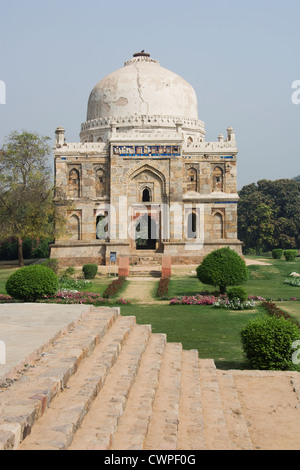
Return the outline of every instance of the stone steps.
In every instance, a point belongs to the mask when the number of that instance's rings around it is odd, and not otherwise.
[[[22,378],[14,383],[0,394],[2,413],[0,428],[0,449],[36,450],[201,450],[248,449],[252,447],[235,388],[233,378],[230,372],[219,374],[212,360],[199,360],[197,351],[184,351],[180,343],[168,343],[165,334],[152,333],[150,325],[137,325],[134,317],[121,317],[116,310],[99,308],[91,310],[84,320],[75,325],[74,329],[49,349]]]
[[[161,276],[161,271],[151,268],[149,269],[130,269],[129,272],[129,278],[136,277],[143,277],[156,278],[160,278]]]

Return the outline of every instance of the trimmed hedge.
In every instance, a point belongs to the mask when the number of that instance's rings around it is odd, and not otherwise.
[[[300,340],[300,332],[298,326],[282,317],[270,316],[268,317],[260,317],[253,320],[241,331],[241,336],[244,353],[254,369],[265,370],[290,370],[295,368],[292,362],[293,352],[292,345],[294,341]]]
[[[273,259],[281,259],[283,255],[283,251],[285,250],[282,249],[273,249],[272,251],[272,255]]]
[[[9,295],[15,299],[19,300],[35,302],[38,299],[46,295],[52,295],[56,293],[59,287],[58,277],[49,267],[38,265],[21,268],[16,271],[7,279],[6,286],[6,290]]]
[[[97,264],[85,264],[82,269],[84,276],[85,279],[94,279],[98,271],[98,267]]]
[[[296,258],[298,253],[297,250],[292,250],[293,249],[289,250],[285,250],[283,253],[286,260],[287,261],[294,261]]]
[[[246,301],[248,299],[248,295],[246,290],[243,287],[239,286],[235,286],[237,287],[232,287],[228,289],[227,295],[229,299],[229,300],[233,301],[235,300],[239,300],[242,302]]]

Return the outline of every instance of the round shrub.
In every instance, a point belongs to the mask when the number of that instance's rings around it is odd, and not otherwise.
[[[235,301],[233,300],[239,300],[242,302],[246,301],[248,297],[247,291],[242,287],[240,286],[235,286],[237,287],[232,287],[228,289],[227,293],[229,300]]]
[[[239,285],[248,280],[248,270],[245,261],[240,257],[236,251],[232,250],[228,247],[213,251],[206,256],[200,266],[198,266],[196,270],[198,278],[202,283],[220,288],[220,294],[225,294],[227,286],[234,286]]]
[[[281,259],[283,254],[283,249],[273,249],[272,251],[272,255],[273,259]]]
[[[58,278],[54,272],[50,268],[40,265],[35,265],[18,269],[7,279],[6,286],[6,290],[9,295],[15,299],[26,301],[35,301],[45,295],[51,295],[55,294],[59,287]]]
[[[296,325],[282,317],[260,317],[249,322],[247,326],[241,331],[241,336],[244,353],[254,369],[265,370],[288,370],[293,369],[292,356],[294,351],[292,347],[293,342],[300,339],[300,330]]]
[[[94,279],[98,271],[98,267],[97,264],[85,264],[82,269],[83,270],[84,278],[87,279]]]
[[[286,260],[287,261],[294,261],[297,256],[298,253],[297,250],[292,250],[293,249],[289,250],[285,250],[283,253]]]

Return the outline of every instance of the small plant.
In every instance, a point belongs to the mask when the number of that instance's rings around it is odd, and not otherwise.
[[[233,287],[229,288],[227,293],[229,300],[233,301],[235,300],[239,300],[242,302],[246,301],[248,297],[247,291],[242,287],[240,286],[235,286],[237,287]]]
[[[220,299],[216,301],[213,305],[214,308],[223,308],[229,310],[246,310],[253,309],[256,305],[254,300],[247,300],[242,302],[237,298],[235,298],[231,300],[224,298],[220,298]]]
[[[271,316],[269,317],[260,317],[253,320],[242,330],[241,335],[243,349],[246,356],[254,369],[265,370],[289,370],[294,368],[292,362],[293,350],[292,346],[293,342],[300,339],[300,330],[296,325],[282,317]]]
[[[300,287],[300,278],[292,277],[288,278],[286,278],[283,282],[283,283],[296,287]]]
[[[297,250],[293,250],[291,249],[289,250],[285,250],[283,253],[286,260],[287,261],[289,262],[294,261],[297,256],[298,253]]]
[[[56,274],[58,273],[58,260],[54,258],[50,258],[48,259],[42,263],[41,264],[41,265],[49,268]]]
[[[94,279],[98,271],[98,267],[97,264],[85,264],[82,269],[84,276],[85,279]]]
[[[45,295],[53,295],[58,289],[59,285],[58,278],[50,268],[38,265],[21,268],[16,271],[7,279],[6,286],[6,290],[9,295],[15,299],[34,302]]]
[[[283,255],[283,251],[285,250],[282,249],[273,249],[272,251],[272,255],[273,259],[281,259]]]

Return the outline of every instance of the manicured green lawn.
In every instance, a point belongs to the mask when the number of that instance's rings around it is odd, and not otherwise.
[[[294,271],[300,273],[300,257],[293,262],[287,262],[283,260],[264,259],[263,260],[270,264],[266,266],[262,265],[253,265],[248,267],[249,271],[249,280],[243,286],[247,291],[249,295],[261,296],[265,298],[270,298],[275,300],[280,299],[284,299],[288,300],[292,297],[300,298],[300,288],[291,286],[283,283],[285,278]],[[169,287],[169,297],[185,295],[195,295],[199,293],[207,291],[212,292],[217,289],[201,284],[195,275],[190,275],[183,278],[174,276],[171,279]]]
[[[121,315],[135,315],[138,324],[151,324],[153,333],[166,333],[168,342],[181,342],[185,350],[198,349],[200,358],[210,358],[214,359],[217,367],[221,369],[238,369],[247,368],[241,345],[240,334],[241,329],[252,319],[260,315],[265,315],[264,310],[259,305],[255,310],[241,311],[229,311],[221,309],[216,309],[211,306],[181,306],[159,305],[156,304],[152,305],[126,305],[121,307]]]

